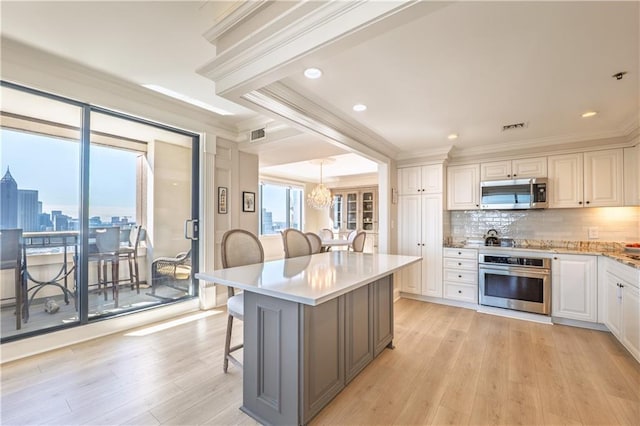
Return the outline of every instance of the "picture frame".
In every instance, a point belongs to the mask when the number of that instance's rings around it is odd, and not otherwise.
[[[253,192],[249,192],[243,191],[243,212],[255,212],[255,193]]]
[[[219,188],[218,186],[218,213],[221,214],[227,214],[228,212],[228,189],[229,188],[220,186]]]

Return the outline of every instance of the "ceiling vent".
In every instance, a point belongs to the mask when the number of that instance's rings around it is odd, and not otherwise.
[[[249,142],[255,142],[266,139],[266,128],[259,128],[261,129],[252,130],[250,133]]]
[[[502,131],[513,130],[517,129],[526,128],[528,125],[528,123],[522,122],[520,123],[516,123],[505,125],[502,126]]]

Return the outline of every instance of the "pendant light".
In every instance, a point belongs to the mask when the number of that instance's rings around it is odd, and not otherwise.
[[[320,160],[320,182],[311,192],[307,197],[307,204],[312,208],[320,210],[332,207],[334,203],[333,201],[333,197],[330,190],[322,183],[322,167],[324,161]]]

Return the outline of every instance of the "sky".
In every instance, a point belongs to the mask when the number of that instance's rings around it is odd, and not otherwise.
[[[78,142],[2,129],[0,133],[0,151],[1,177],[5,174],[8,166],[11,174],[18,184],[18,189],[38,190],[39,201],[43,202],[43,212],[49,213],[53,210],[62,210],[64,214],[75,218],[79,217],[80,146]],[[91,147],[90,180],[90,216],[101,216],[103,221],[110,221],[111,216],[129,217],[131,221],[135,221],[136,185],[136,153],[94,145]]]

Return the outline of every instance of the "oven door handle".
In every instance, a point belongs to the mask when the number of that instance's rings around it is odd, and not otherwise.
[[[500,267],[489,266],[483,265],[479,265],[479,273],[494,272],[503,275],[518,275],[530,277],[549,276],[550,274],[550,269],[534,268],[526,268],[514,266]]]

